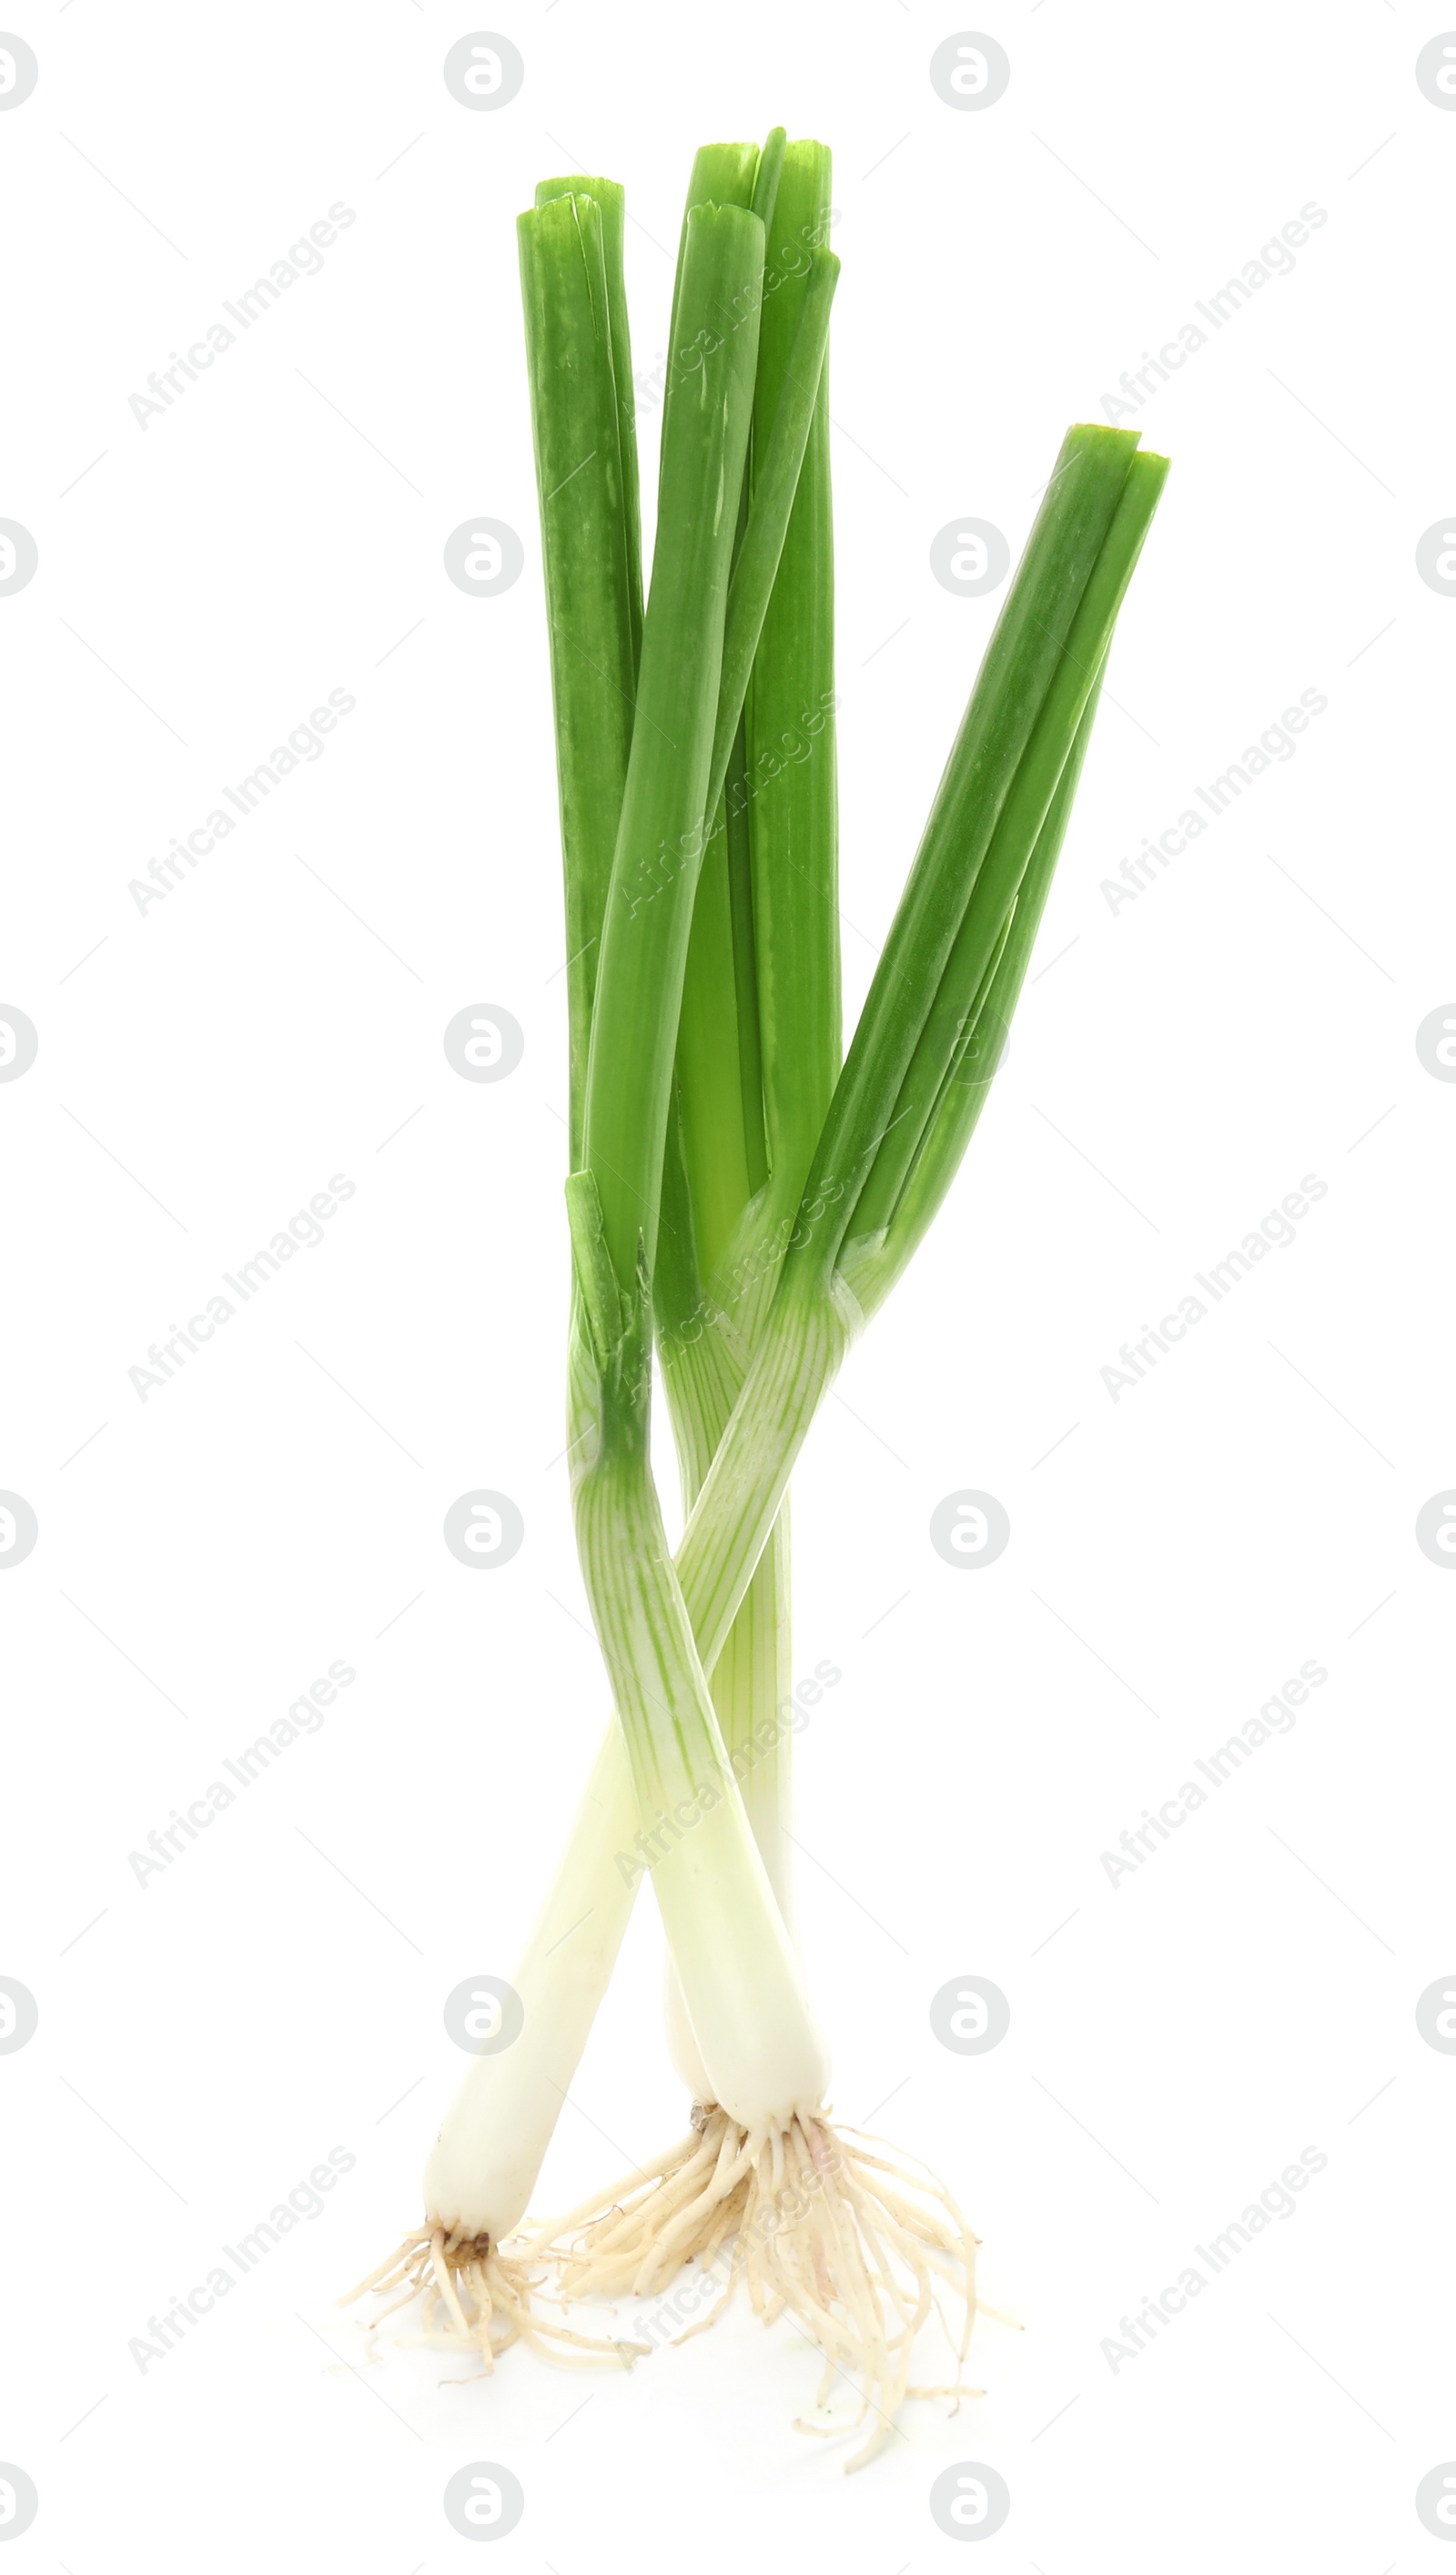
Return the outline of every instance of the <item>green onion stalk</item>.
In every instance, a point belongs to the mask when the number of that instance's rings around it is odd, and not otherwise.
[[[638,454],[625,280],[625,199],[620,185],[596,176],[543,181],[518,233],[557,734],[560,825],[565,862],[570,1154],[574,1170],[581,1159],[593,995],[633,727],[643,620]],[[553,2312],[523,2224],[557,2118],[614,1967],[633,1901],[619,1861],[639,1831],[636,1796],[615,1724],[595,1762],[556,1874],[513,1973],[524,2033],[504,2048],[494,2030],[469,2066],[435,2141],[424,2177],[425,2220],[350,2296],[379,2291],[388,2301],[371,2325],[422,2296],[426,2339],[477,2352],[487,2365],[518,2339],[559,2360],[633,2359],[644,2345],[579,2335]]]

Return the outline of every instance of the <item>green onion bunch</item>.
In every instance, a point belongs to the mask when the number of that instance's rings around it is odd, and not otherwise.
[[[621,187],[583,174],[542,183],[519,236],[553,691],[565,888],[570,1075],[570,1456],[579,1553],[616,1710],[516,1978],[525,2024],[512,2046],[474,2059],[429,2160],[425,2222],[365,2286],[424,2303],[429,2333],[493,2361],[516,2338],[567,2360],[632,2359],[643,2346],[569,2325],[571,2300],[661,2290],[684,2261],[729,2251],[725,2299],[740,2284],[763,2317],[789,2312],[823,2355],[815,2430],[841,2430],[823,2400],[846,2375],[870,2428],[848,2464],[871,2457],[908,2394],[957,2393],[974,2309],[974,2239],[950,2194],[828,2117],[829,2058],[792,1937],[788,1749],[776,1712],[790,1692],[787,1481],[841,1360],[898,1281],[952,1182],[989,1091],[1068,825],[1115,622],[1168,469],[1126,430],[1076,426],[1065,437],[950,754],[847,1053],[841,1053],[827,339],[839,263],[829,248],[829,152],[776,131],[764,143],[705,146],[693,169],[674,289],[651,577],[645,600]],[[545,2229],[526,2226],[527,2207],[643,1878],[650,1877],[669,1940],[668,2043],[695,2105],[686,2141]],[[649,1455],[655,1376],[670,1408],[689,1518],[673,1557]],[[941,2384],[916,2384],[915,2343],[934,2318],[949,2347]]]

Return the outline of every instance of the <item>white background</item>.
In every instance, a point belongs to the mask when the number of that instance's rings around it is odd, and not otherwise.
[[[1452,1968],[1447,1576],[1415,1547],[1416,1509],[1456,1479],[1449,1354],[1451,1089],[1421,1069],[1413,1033],[1456,990],[1446,774],[1456,608],[1416,576],[1416,541],[1452,505],[1449,228],[1456,121],[1419,94],[1414,57],[1446,21],[1404,6],[997,6],[1011,85],[981,114],[944,107],[926,65],[963,19],[915,6],[521,7],[497,21],[527,63],[510,107],[470,114],[444,88],[445,49],[479,22],[427,0],[223,11],[69,0],[12,22],[41,62],[36,94],[0,121],[9,391],[0,510],[36,537],[37,577],[0,607],[10,859],[3,992],[40,1030],[35,1067],[0,1096],[5,1162],[5,1484],[34,1504],[40,1543],[2,1582],[9,1728],[2,1968],[38,1997],[38,2034],[1,2063],[12,2267],[0,2449],[41,2491],[15,2568],[346,2566],[381,2575],[474,2564],[439,2500],[461,2463],[506,2461],[527,2490],[509,2567],[832,2558],[855,2575],[959,2563],[925,2498],[947,2464],[990,2461],[1013,2496],[985,2562],[1008,2570],[1439,2567],[1413,2489],[1456,2445],[1450,2326],[1453,2062],[1417,2035],[1415,1997]],[[856,1008],[997,605],[936,587],[929,542],[958,513],[990,519],[1018,550],[1058,440],[1310,201],[1328,221],[1137,417],[1175,468],[1119,633],[1106,702],[1007,1066],[937,1231],[828,1404],[796,1481],[797,1669],[841,1667],[799,1760],[803,1935],[845,2117],[877,2121],[953,2183],[983,2240],[983,2288],[1026,2329],[977,2328],[975,2405],[916,2407],[862,2478],[790,2426],[816,2375],[805,2348],[740,2316],[626,2377],[560,2375],[517,2351],[487,2388],[419,2352],[362,2362],[355,2318],[330,2303],[417,2218],[422,2157],[460,2068],[440,2006],[463,1976],[508,1972],[606,1710],[562,1471],[565,1030],[551,717],[512,224],[539,177],[578,163],[625,180],[637,364],[662,351],[680,206],[695,144],[783,122],[833,145],[842,277],[833,345],[846,1008]],[[660,1929],[644,1902],[549,2161],[540,2204],[561,2206],[668,2143],[685,2114],[659,2038]],[[322,1726],[145,1889],[127,1858],[337,1657],[358,1671]],[[358,700],[323,754],[145,915],[127,888],[336,688]],[[127,2344],[337,2145],[357,2159],[328,2200],[166,2358],[140,2373]],[[258,1297],[144,1404],[127,1371],[337,1173],[357,1195]],[[1328,1194],[1187,1340],[1114,1404],[1098,1372],[1309,1173]],[[1208,1806],[1115,1887],[1099,1859],[1309,1658],[1329,1680]],[[1099,886],[1308,689],[1329,709],[1187,854],[1114,915]],[[127,401],[338,201],[357,215],[311,276],[143,430]],[[1137,2359],[1112,2370],[1100,2344],[1308,2146],[1327,2168]],[[952,1570],[928,1546],[932,1506],[967,1485],[1001,1497],[1013,1539],[994,1567]],[[481,1484],[517,1498],[527,1544],[487,1578],[444,1549],[447,1504]],[[441,1051],[446,1021],[484,999],[521,1021],[526,1058],[499,1087],[462,1083]],[[451,587],[441,549],[473,512],[520,530],[526,574],[492,601]],[[937,2044],[928,1999],[972,1971],[1010,1997],[1010,2035],[982,2059]]]

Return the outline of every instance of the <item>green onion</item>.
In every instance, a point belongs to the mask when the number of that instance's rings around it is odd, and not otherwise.
[[[584,1129],[587,1059],[602,923],[628,766],[642,619],[637,457],[623,283],[624,195],[611,181],[544,182],[518,228],[548,611],[567,909],[571,1153],[575,1165]],[[477,2350],[487,2361],[519,2337],[553,2354],[632,2357],[641,2346],[579,2335],[549,2313],[520,2231],[552,2134],[616,1960],[636,1889],[619,1862],[638,1832],[637,1803],[615,1723],[580,1803],[555,1879],[512,1977],[526,2017],[518,2043],[473,2059],[438,2135],[425,2175],[426,2220],[356,2292],[379,2290],[399,2305],[424,2291],[439,2340]]]

